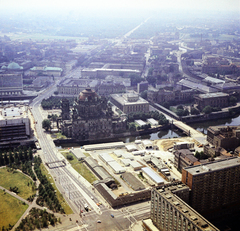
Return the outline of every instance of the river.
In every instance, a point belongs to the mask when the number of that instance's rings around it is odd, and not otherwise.
[[[122,138],[121,140],[126,143],[133,142],[138,139],[148,139],[152,140],[161,139],[173,138],[185,136],[186,135],[176,130],[168,129],[169,130],[164,130],[154,133],[146,135],[140,136],[135,136]],[[219,126],[223,125],[236,126],[240,125],[240,114],[238,117],[234,118],[221,119],[208,121],[204,122],[194,123],[190,124],[190,126],[204,133],[205,134],[207,134],[207,131],[208,127],[213,126]]]

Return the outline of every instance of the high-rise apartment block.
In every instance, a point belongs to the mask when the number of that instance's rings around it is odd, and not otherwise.
[[[159,189],[153,187],[151,194],[151,212],[150,216],[153,223],[159,230],[164,231],[217,231],[218,229],[186,203],[184,200],[187,200],[189,195],[189,187],[179,182],[180,183],[173,183],[165,186]]]
[[[187,167],[182,170],[182,182],[187,185],[188,185],[191,190],[190,201],[190,205],[196,210],[200,213],[208,218],[214,218],[224,213],[226,215],[239,210],[240,206],[240,158],[235,157],[208,163],[201,165]]]

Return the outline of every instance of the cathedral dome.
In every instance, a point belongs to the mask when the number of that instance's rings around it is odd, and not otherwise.
[[[93,92],[91,88],[86,88],[86,89],[82,91],[79,95],[79,100],[82,101],[90,101],[96,98],[97,97],[98,99],[98,96],[94,90]]]
[[[19,70],[24,68],[20,66],[18,66],[20,65],[14,62],[13,62],[9,64],[7,68],[10,70]]]

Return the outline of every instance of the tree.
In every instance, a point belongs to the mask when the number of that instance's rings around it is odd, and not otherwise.
[[[68,161],[69,160],[73,160],[73,156],[69,154],[67,156]]]
[[[129,130],[132,131],[136,131],[136,127],[135,123],[131,122],[133,123],[129,123]]]
[[[183,105],[178,105],[177,108],[177,110],[184,110],[184,109]]]
[[[208,105],[205,107],[204,108],[202,111],[204,114],[210,114],[212,111],[212,107]]]
[[[142,81],[142,78],[136,74],[130,74],[129,77],[131,80],[131,86],[135,86],[140,82]]]
[[[235,105],[237,101],[237,98],[234,96],[230,96],[229,101],[230,106],[231,105]]]
[[[194,107],[191,107],[191,112],[190,110],[191,115],[196,115],[200,114],[199,110]]]
[[[47,132],[51,127],[51,121],[47,119],[44,119],[42,122],[42,128],[46,130]]]

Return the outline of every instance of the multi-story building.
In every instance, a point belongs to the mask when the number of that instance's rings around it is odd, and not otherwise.
[[[174,152],[174,166],[181,172],[184,167],[192,166],[194,165],[198,165],[201,163],[198,160],[189,149],[182,149]]]
[[[46,74],[47,75],[56,77],[60,77],[62,75],[63,69],[59,67],[49,67],[46,66],[42,67],[36,67],[30,68],[30,75]]]
[[[112,94],[111,97],[111,102],[119,108],[123,113],[128,114],[132,112],[148,112],[149,110],[149,102],[140,97],[139,96],[138,94],[134,93],[127,93],[125,94]]]
[[[23,83],[22,74],[20,73],[16,74],[1,74],[0,77],[0,96],[12,96],[21,95],[23,90]]]
[[[143,81],[137,84],[137,92],[140,93],[146,90],[148,90],[148,82],[147,81]]]
[[[99,84],[99,82],[98,80],[82,79],[75,78],[71,78],[69,79],[65,79],[65,80],[60,82],[57,86],[58,93],[62,95],[66,95],[75,96],[79,95],[80,93],[88,87],[92,87],[90,88],[96,91]]]
[[[151,194],[151,208],[150,217],[153,223],[159,230],[164,231],[188,231],[186,230],[195,231],[215,231],[219,230],[196,211],[186,203],[186,199],[188,199],[189,195],[189,187],[181,183],[172,183],[160,188],[153,188]]]
[[[213,93],[203,94],[197,95],[194,97],[199,109],[201,110],[207,106],[215,107],[219,107],[221,108],[226,107],[228,106],[228,102],[229,94],[224,93],[220,92],[215,92],[217,93]]]
[[[28,110],[25,106],[21,106],[17,107],[10,106],[4,108],[0,110],[0,148],[7,147],[13,145],[23,145],[30,142],[34,142],[33,141],[32,139],[33,135],[30,125],[30,121],[28,117]]]
[[[218,148],[231,149],[232,151],[239,146],[240,146],[240,126],[212,126],[208,128],[207,133],[207,141],[211,144],[216,148]]]
[[[236,157],[232,157],[227,159],[211,162],[200,165],[195,166],[187,167],[182,170],[182,182],[191,188],[190,204],[193,208],[203,215],[209,218],[214,218],[221,215],[225,214],[225,216],[240,209],[240,199],[239,195],[240,189],[240,158]]]

